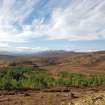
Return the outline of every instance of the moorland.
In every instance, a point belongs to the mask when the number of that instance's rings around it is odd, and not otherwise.
[[[46,52],[40,52],[36,54],[18,55],[5,55],[1,54],[0,57],[0,105],[105,105],[105,51],[89,52],[85,53],[81,52],[77,52],[57,51],[48,51]]]

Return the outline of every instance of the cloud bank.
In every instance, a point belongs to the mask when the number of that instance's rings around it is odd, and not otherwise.
[[[33,40],[35,41],[37,38],[41,38],[43,37],[48,40],[64,39],[67,40],[94,40],[101,39],[105,38],[105,1],[103,0],[62,0],[60,1],[54,0],[8,0],[0,0],[0,47],[6,46],[8,47],[14,43],[18,44],[19,43],[29,43]]]

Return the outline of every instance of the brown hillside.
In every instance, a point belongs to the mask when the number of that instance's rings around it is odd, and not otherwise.
[[[18,56],[12,57],[12,58],[8,56],[4,56],[4,58],[0,59],[0,66],[6,66],[10,65],[15,66],[30,66],[34,67],[39,66],[41,68],[47,69],[50,72],[54,74],[56,74],[61,71],[69,71],[73,72],[90,73],[104,73],[105,71],[105,51],[96,52],[86,53],[82,53],[68,52],[64,52],[60,53],[60,51],[58,52],[49,52],[42,54],[41,52],[41,55],[36,55],[38,54],[34,55],[22,56]],[[16,63],[15,64],[15,65],[12,64]]]

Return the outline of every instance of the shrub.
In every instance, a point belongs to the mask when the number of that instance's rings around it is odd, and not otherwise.
[[[0,72],[0,89],[9,90],[16,89],[33,88],[47,88],[52,87],[63,86],[70,87],[68,86],[81,87],[88,87],[86,86],[90,87],[95,86],[105,85],[105,74],[100,75],[96,74],[98,75],[92,75],[88,76],[81,74],[77,73],[63,72],[60,73],[58,79],[55,79],[45,71],[38,68],[33,68],[17,67],[4,67],[6,68],[2,68],[2,70]]]

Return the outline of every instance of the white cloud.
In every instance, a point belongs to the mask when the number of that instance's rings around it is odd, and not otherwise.
[[[54,8],[52,13],[50,21],[46,24],[41,20],[39,20],[37,19],[35,24],[33,24],[30,26],[31,28],[34,27],[34,31],[31,31],[34,37],[35,36],[40,37],[44,35],[49,39],[59,39],[76,40],[92,40],[99,39],[101,37],[105,37],[105,28],[104,30],[105,24],[105,1],[99,0],[75,0],[70,3],[70,6],[67,6],[67,8]]]
[[[27,41],[28,39],[25,38],[24,35],[27,36],[28,33],[31,38],[31,35],[33,34],[31,31],[31,30],[27,32],[28,31],[23,29],[22,31],[23,23],[22,23],[28,16],[29,18],[29,14],[33,11],[33,6],[35,6],[37,4],[38,0],[17,0],[19,1],[15,0],[4,0],[0,1],[1,6],[0,4],[0,42],[4,42],[4,44],[7,43],[23,43]],[[19,27],[17,25],[18,23]],[[29,34],[31,33],[32,33],[32,34]]]
[[[3,0],[3,2],[0,8],[1,8],[0,11],[0,15],[1,13],[0,18],[0,22],[5,24],[8,23],[13,24],[11,23],[16,22],[20,23],[24,21],[26,17],[27,18],[33,10],[33,7],[37,4],[38,0],[17,0],[19,1],[15,0]]]
[[[105,32],[103,27],[105,27],[105,1],[99,0],[74,0],[71,4],[70,6],[65,9],[59,8],[54,9],[52,16],[51,22],[49,24],[49,30],[48,37],[52,39],[62,39],[79,40],[92,40],[100,38],[100,36],[103,37],[105,37]]]
[[[45,51],[50,49],[46,47],[43,48],[41,47],[29,48],[31,47],[17,47],[14,49],[18,50],[16,51],[21,53],[21,52],[25,53],[23,52],[32,53],[41,51]]]
[[[2,42],[0,42],[0,46],[1,48],[4,47],[8,47],[9,46],[8,43],[5,43],[5,44]]]
[[[6,54],[7,53],[8,55],[8,51],[10,53],[21,54],[21,53],[25,54],[23,53],[28,54],[33,53],[41,51],[43,51],[52,50],[46,47],[41,48],[43,47],[38,47],[38,46],[34,48],[28,47],[15,47],[7,45],[2,45],[4,44],[0,43],[0,53],[3,52]]]
[[[96,48],[93,46],[84,46],[80,45],[82,46],[78,45],[69,45],[71,46],[67,45],[65,46],[64,46],[63,50],[70,51],[85,52],[91,52],[101,50],[105,50],[101,48]]]
[[[105,28],[104,30],[105,24],[105,1],[103,0],[66,0],[66,2],[63,1],[65,0],[62,0],[61,6],[60,7],[60,3],[57,2],[57,5],[55,0],[51,2],[49,2],[49,9],[51,6],[52,10],[51,17],[46,24],[44,21],[44,16],[42,19],[36,18],[32,21],[32,24],[25,24],[24,22],[29,16],[31,19],[30,15],[33,11],[37,11],[35,9],[36,6],[37,8],[39,4],[37,3],[41,0],[2,0],[2,3],[0,0],[0,42],[1,46],[4,42],[4,46],[9,44],[10,43],[25,43],[29,41],[31,40],[29,39],[34,39],[38,37],[45,37],[48,39],[58,39],[77,40],[93,40],[103,38],[105,38]],[[62,7],[64,6],[63,4],[64,2],[66,6],[67,5],[67,7]],[[68,6],[67,3],[67,1],[68,2]],[[37,14],[32,14],[35,15]]]

